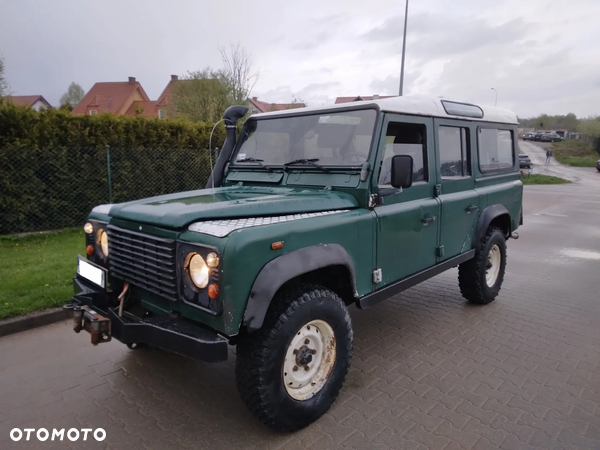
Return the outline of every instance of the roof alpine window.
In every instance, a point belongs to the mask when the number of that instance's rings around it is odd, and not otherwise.
[[[482,119],[484,117],[484,113],[482,109],[475,105],[442,100],[442,104],[447,114],[457,116],[467,117],[474,118]]]

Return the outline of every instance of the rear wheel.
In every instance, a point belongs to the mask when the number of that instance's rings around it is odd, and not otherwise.
[[[495,300],[500,290],[504,278],[506,263],[506,240],[502,231],[498,228],[490,227],[477,248],[475,257],[459,266],[459,286],[463,297],[473,303],[480,304],[487,304]]]
[[[275,429],[286,431],[293,431],[306,426],[313,422],[326,412],[335,400],[343,384],[349,368],[353,345],[353,333],[349,313],[344,303],[337,294],[323,287],[311,285],[303,285],[278,294],[260,330],[240,337],[237,350],[236,371],[237,388],[245,404],[258,419]]]

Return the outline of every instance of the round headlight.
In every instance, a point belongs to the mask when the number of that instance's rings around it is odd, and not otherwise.
[[[99,229],[97,235],[97,242],[100,247],[101,252],[104,257],[108,257],[109,252],[108,241],[108,236],[106,232],[102,229]]]
[[[218,255],[214,252],[209,252],[206,258],[206,262],[208,266],[212,268],[216,268],[219,264],[219,259]]]
[[[85,233],[89,234],[93,233],[93,227],[92,223],[88,222],[84,225],[84,229]]]
[[[201,289],[205,289],[208,284],[209,280],[209,270],[203,258],[199,254],[195,253],[190,253],[186,258],[186,267],[192,281],[195,286]]]

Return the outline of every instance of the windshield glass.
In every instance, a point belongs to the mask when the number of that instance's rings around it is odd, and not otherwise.
[[[310,159],[322,166],[360,166],[368,159],[377,114],[375,109],[349,111],[299,116],[293,116],[258,120],[250,119],[244,127],[232,162],[253,158],[258,159],[266,166],[280,166],[299,159]]]

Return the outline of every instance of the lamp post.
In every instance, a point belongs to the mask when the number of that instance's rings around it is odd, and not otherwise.
[[[407,30],[407,26],[408,8],[409,0],[406,0],[404,26],[403,41],[402,53],[401,68],[400,78],[399,95],[403,96],[404,72],[405,60],[406,40]]]
[[[496,89],[495,88],[491,88],[491,91],[492,89],[495,93],[495,106],[497,106],[498,93]]]

